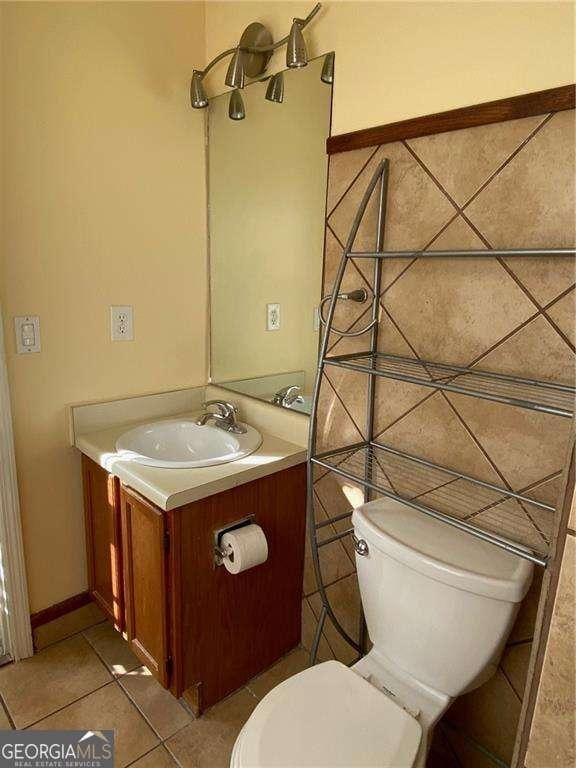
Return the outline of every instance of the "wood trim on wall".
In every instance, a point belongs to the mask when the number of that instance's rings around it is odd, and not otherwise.
[[[36,628],[53,620],[58,618],[91,602],[91,598],[88,592],[86,591],[66,599],[47,608],[30,615],[32,628]]]
[[[570,109],[574,109],[576,105],[576,85],[571,84],[541,91],[419,117],[329,137],[327,141],[327,151],[329,155],[382,144],[450,131]]]

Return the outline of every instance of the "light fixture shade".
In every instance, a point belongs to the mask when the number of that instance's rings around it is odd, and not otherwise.
[[[332,84],[334,80],[334,71],[335,53],[330,51],[325,57],[323,64],[321,75],[321,80],[325,83]]]
[[[241,120],[245,118],[245,112],[243,100],[239,90],[235,89],[231,94],[229,104],[229,117],[233,120]]]
[[[271,102],[282,103],[284,94],[284,86],[283,75],[281,72],[273,75],[269,80],[265,98]]]
[[[202,80],[202,74],[200,71],[194,70],[192,75],[190,87],[190,99],[192,108],[197,109],[202,109],[208,106],[208,100],[204,88]]]
[[[244,67],[244,52],[237,48],[230,62],[225,79],[226,85],[232,88],[241,89],[244,87],[245,78]]]
[[[287,45],[286,64],[288,68],[300,68],[307,65],[308,61],[307,51],[300,21],[295,19],[291,28]]]

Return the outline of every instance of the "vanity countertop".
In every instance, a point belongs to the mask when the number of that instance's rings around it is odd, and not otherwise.
[[[120,459],[115,449],[116,441],[123,433],[137,425],[132,423],[76,436],[75,444],[77,448],[107,471],[117,476],[122,482],[165,511],[181,506],[255,480],[302,463],[306,461],[306,448],[270,435],[262,433],[263,442],[258,450],[240,460],[208,467],[183,469],[161,468],[143,465],[135,462]]]

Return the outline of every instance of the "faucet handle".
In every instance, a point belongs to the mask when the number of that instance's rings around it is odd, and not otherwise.
[[[208,407],[212,406],[216,408],[221,416],[228,418],[237,414],[238,412],[236,407],[232,404],[225,401],[215,400],[209,400],[204,403],[203,406],[204,409],[208,409]]]

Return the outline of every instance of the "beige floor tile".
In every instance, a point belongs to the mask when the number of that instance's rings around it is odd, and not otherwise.
[[[502,668],[518,697],[522,700],[523,698],[532,649],[532,643],[529,642],[508,647],[505,651],[500,664]]]
[[[241,728],[259,701],[247,690],[243,689],[231,697],[213,707],[204,715],[179,732],[166,742],[166,746],[183,768],[228,768],[231,752],[236,738]]]
[[[495,768],[497,764],[472,741],[468,738],[464,732],[450,729],[446,734],[447,741],[458,761],[458,765],[462,768]]]
[[[247,686],[251,692],[259,698],[263,697],[277,685],[296,674],[308,668],[309,654],[302,648],[298,648],[287,655],[269,669],[249,682]]]
[[[191,722],[193,718],[171,693],[161,686],[146,667],[141,666],[118,679],[121,685],[152,727],[162,739],[166,739]]]
[[[112,678],[83,636],[76,636],[53,645],[32,657],[0,669],[0,691],[17,728],[23,728],[105,684]]]
[[[120,633],[114,629],[109,622],[95,626],[83,633],[87,640],[115,676],[120,676],[138,667],[142,664],[133,653]]]
[[[476,742],[483,745],[498,758],[507,764],[511,762],[521,707],[520,701],[502,672],[498,670],[490,680],[479,688],[456,699],[445,716],[453,727],[464,732]]]
[[[131,764],[130,768],[177,768],[177,764],[165,748],[161,745]]]
[[[4,709],[1,703],[0,706],[0,730],[8,730],[13,729],[9,719],[7,714]]]
[[[105,620],[106,617],[97,605],[92,602],[63,616],[39,627],[34,630],[34,641],[36,650],[40,650],[55,642],[71,636],[91,627]]]
[[[34,725],[35,730],[69,729],[76,730],[115,730],[115,767],[120,768],[129,764],[153,748],[159,740],[117,683],[111,683],[39,722]]]

